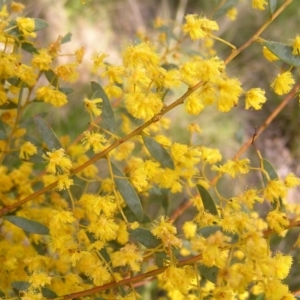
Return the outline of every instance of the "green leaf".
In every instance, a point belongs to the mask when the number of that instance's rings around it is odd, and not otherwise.
[[[49,24],[45,21],[41,19],[36,18],[32,19],[34,20],[35,26],[34,31],[38,31],[47,27],[48,25]]]
[[[12,282],[11,285],[15,290],[19,291],[23,291],[27,290],[30,286],[30,283],[25,281],[14,281],[16,282]]]
[[[139,198],[135,190],[130,183],[126,178],[122,172],[113,164],[111,164],[115,183],[119,192],[123,198],[127,205],[135,215],[140,221],[143,219],[143,209]]]
[[[169,154],[164,147],[160,144],[154,139],[148,136],[144,135],[143,136],[143,140],[146,147],[152,156],[160,163],[163,168],[167,168],[175,170],[174,169],[174,164]]]
[[[91,82],[91,84],[93,95],[92,99],[99,98],[103,99],[103,106],[102,117],[104,125],[103,127],[113,133],[115,132],[115,119],[113,110],[109,99],[103,88],[97,83],[95,82]]]
[[[200,264],[198,268],[200,275],[206,279],[212,282],[212,283],[216,283],[217,278],[219,269],[215,266],[209,267],[205,265],[201,264]]]
[[[54,70],[46,70],[48,71],[44,71],[44,73],[48,81],[52,86],[57,87],[58,85],[58,79],[57,75],[52,71]]]
[[[49,124],[47,124],[45,120],[40,117],[39,115],[34,115],[33,118],[37,127],[37,128],[43,139],[49,149],[49,150],[58,149],[62,148],[61,144],[58,139],[56,135],[52,129]]]
[[[57,89],[59,90],[59,91],[66,95],[67,95],[73,92],[74,90],[71,88],[65,87],[61,87]]]
[[[143,224],[148,223],[152,222],[151,221],[151,219],[145,214],[143,215],[143,219],[141,220],[139,220],[131,210],[127,207],[126,206],[123,210],[124,215],[125,215],[127,220],[132,223],[137,221],[138,222]]]
[[[213,16],[213,18],[217,18],[222,16],[222,15],[226,14],[228,10],[235,6],[237,4],[238,0],[228,0],[224,5],[220,7]]]
[[[155,252],[155,262],[159,269],[160,268],[161,268],[165,266],[165,262],[170,260],[169,259],[169,258],[165,252]]]
[[[62,44],[63,44],[71,41],[72,35],[72,33],[68,33],[62,38],[61,43]]]
[[[269,8],[271,16],[272,15],[273,15],[276,9],[277,5],[277,0],[268,0]]]
[[[156,238],[151,232],[150,230],[143,228],[137,228],[137,229],[129,231],[131,236],[135,238],[139,242],[147,248],[154,248],[158,247],[161,243],[161,241]]]
[[[34,47],[31,43],[27,42],[22,42],[21,44],[21,48],[25,51],[31,53],[38,54],[38,52],[37,48]]]
[[[264,41],[262,44],[265,46],[274,54],[281,60],[286,63],[292,66],[299,67],[300,67],[300,56],[298,55],[293,55],[292,53],[293,49],[292,47],[285,44],[280,43],[271,41]]]
[[[21,84],[21,79],[20,79],[16,77],[10,77],[12,78],[8,78],[7,80],[11,85],[15,86],[19,86],[20,82]]]
[[[261,168],[265,170],[268,174],[270,178],[270,180],[273,180],[278,179],[278,176],[276,171],[272,165],[268,160],[264,159],[262,159],[261,164]],[[269,180],[268,179],[264,173],[262,171],[262,175],[263,181],[265,186],[267,186]]]
[[[46,298],[55,298],[59,296],[55,293],[55,292],[48,288],[42,287],[41,291],[43,296]]]
[[[29,233],[31,233],[43,235],[48,235],[49,233],[49,229],[44,225],[35,221],[29,220],[25,218],[17,216],[5,216],[4,219],[21,228],[25,231]]]
[[[0,106],[0,110],[5,110],[16,109],[18,107],[17,104],[16,104],[12,102],[6,102],[5,104],[1,105]]]
[[[204,208],[205,210],[214,215],[218,215],[217,207],[216,206],[213,199],[212,198],[205,188],[201,185],[197,185],[197,188],[200,194]]]
[[[5,132],[1,130],[0,131],[0,140],[6,140],[7,136]]]

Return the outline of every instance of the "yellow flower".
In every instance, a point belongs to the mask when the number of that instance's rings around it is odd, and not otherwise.
[[[264,10],[266,5],[267,5],[269,4],[265,1],[267,0],[252,0],[252,6],[254,9],[263,10]]]
[[[78,63],[82,63],[83,57],[85,53],[85,49],[86,48],[82,47],[81,48],[75,51],[76,61]]]
[[[46,168],[46,172],[53,174],[67,174],[69,173],[71,168],[72,168],[72,163],[69,157],[66,156],[65,151],[63,148],[57,150],[53,149],[51,153],[50,151],[45,153],[47,154],[42,156],[49,162]]]
[[[115,267],[129,265],[132,271],[136,272],[140,271],[141,266],[140,265],[143,260],[142,254],[139,250],[135,244],[127,244],[118,251],[115,252],[111,254],[112,265]]]
[[[219,110],[222,112],[227,112],[233,107],[237,105],[239,96],[241,95],[242,91],[241,84],[239,80],[235,78],[228,78],[224,79],[219,79],[217,82],[217,88],[219,92],[218,103],[217,105]]]
[[[288,188],[292,188],[297,186],[300,185],[300,178],[296,177],[293,173],[291,173],[287,175],[284,181],[285,186]]]
[[[30,142],[25,142],[21,147],[20,149],[20,153],[19,157],[22,159],[27,160],[29,159],[29,157],[37,153],[37,149],[35,145],[34,145]]]
[[[105,149],[105,145],[104,145],[107,141],[105,137],[105,136],[98,132],[94,132],[86,131],[82,133],[84,136],[81,141],[84,148],[87,152],[90,148],[93,148],[94,153],[98,153]]]
[[[68,102],[67,99],[66,95],[61,92],[57,90],[54,90],[50,87],[41,87],[37,90],[36,94],[36,98],[41,101],[42,100],[47,103],[49,103],[56,107],[60,107],[64,105]]]
[[[107,77],[109,80],[110,84],[116,83],[118,84],[122,84],[123,82],[122,76],[123,76],[125,72],[125,68],[122,66],[115,66],[111,65],[106,67],[106,71],[101,74],[101,77]]]
[[[167,248],[171,246],[177,247],[181,247],[183,242],[174,235],[178,232],[177,231],[176,227],[172,225],[169,221],[167,217],[163,216],[161,216],[159,221],[156,221],[156,223],[151,231],[154,236],[162,240],[163,245]]]
[[[232,21],[236,20],[236,17],[238,12],[236,8],[234,7],[230,8],[228,11],[227,9],[226,16]]]
[[[62,190],[69,189],[73,184],[73,179],[70,178],[68,174],[63,174],[61,175],[57,175],[58,177],[57,190],[62,191]]]
[[[16,20],[18,28],[24,35],[25,37],[29,36],[30,37],[36,37],[36,33],[33,32],[35,28],[35,24],[34,19],[21,17],[18,17]]]
[[[38,54],[34,54],[33,57],[32,61],[32,65],[40,70],[48,70],[50,69],[50,65],[52,61],[52,57],[49,54],[47,50],[48,49],[40,49]]]
[[[34,273],[30,275],[29,282],[31,283],[31,287],[36,288],[44,287],[46,284],[50,284],[51,282],[51,276],[47,275],[46,273],[40,272],[34,272]]]
[[[259,88],[253,88],[246,92],[246,103],[245,107],[247,110],[252,107],[256,110],[257,110],[261,109],[262,105],[262,104],[266,102],[265,91]]]
[[[278,233],[279,233],[286,229],[289,224],[289,222],[287,219],[286,214],[276,210],[269,212],[266,219],[270,228],[274,230]]]
[[[197,224],[192,221],[189,221],[185,222],[182,228],[186,238],[189,239],[191,239],[195,237],[197,228]]]
[[[184,33],[189,33],[191,39],[194,40],[203,38],[209,36],[211,33],[211,31],[215,31],[219,30],[219,27],[217,23],[206,18],[202,18],[199,16],[195,14],[189,14],[185,16],[186,23],[182,26],[182,29]]]
[[[103,67],[104,65],[104,59],[109,56],[108,55],[104,53],[94,53],[92,57],[93,64],[92,68],[92,72],[95,73],[97,73],[99,68]]]
[[[144,67],[148,69],[154,66],[158,66],[159,62],[159,57],[155,50],[154,46],[149,43],[144,42],[137,45],[131,45],[127,47],[123,53],[123,64],[125,68],[129,68],[132,69],[136,68],[140,66]]]
[[[148,120],[160,112],[163,106],[163,103],[160,97],[157,93],[153,93],[151,92],[147,94],[145,94],[139,91],[137,91],[133,93],[127,93],[125,96],[125,104],[127,109],[130,114],[136,118]]]
[[[210,164],[214,164],[222,160],[222,156],[219,150],[218,149],[214,149],[205,147],[201,147],[201,154],[202,160],[206,163]]]
[[[263,54],[266,59],[271,62],[278,60],[280,59],[274,54],[266,47],[264,45],[263,50]]]
[[[83,102],[84,100],[85,107],[88,112],[97,116],[101,115],[102,111],[102,103],[104,101],[100,98],[98,98],[90,100],[86,97],[85,96]]]
[[[300,36],[297,35],[295,39],[293,41],[292,45],[293,49],[292,54],[295,55],[300,55]]]
[[[12,2],[11,5],[11,9],[13,12],[20,13],[24,10],[25,6],[22,4],[18,2]]]
[[[293,84],[294,86],[295,81],[290,71],[285,72],[285,73],[277,75],[277,76],[271,84],[271,88],[273,89],[276,94],[281,95],[286,94],[291,91]]]
[[[225,173],[229,174],[232,178],[235,178],[237,174],[247,174],[249,171],[249,166],[250,162],[248,158],[244,158],[246,159],[232,161],[234,160],[228,160],[223,166],[219,167],[213,166],[212,169],[213,170],[220,172],[220,174]]]
[[[185,101],[185,108],[188,114],[194,115],[198,115],[204,108],[204,106],[202,102],[200,96],[194,93],[193,92]]]
[[[280,181],[275,179],[276,180],[270,180],[265,188],[264,192],[264,196],[268,201],[272,202],[280,197],[283,198],[285,198],[287,194],[287,189],[283,182]]]
[[[69,63],[58,67],[54,70],[58,77],[62,78],[65,82],[69,82],[73,83],[74,82],[78,79],[79,75],[77,71],[75,69],[78,65],[77,61],[72,63]]]

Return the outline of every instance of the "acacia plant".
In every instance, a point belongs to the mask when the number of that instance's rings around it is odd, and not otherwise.
[[[84,48],[76,50],[66,63],[61,64],[59,58],[64,52],[63,44],[69,41],[70,35],[60,37],[48,46],[35,42],[37,32],[48,25],[44,20],[21,16],[24,7],[21,3],[2,4],[0,14],[1,44],[0,75],[0,159],[1,231],[0,252],[1,270],[0,289],[2,299],[140,299],[146,297],[169,299],[293,299],[297,294],[297,284],[288,275],[294,260],[296,265],[300,239],[297,239],[300,211],[300,205],[287,202],[287,190],[300,184],[300,179],[293,174],[279,179],[271,163],[262,156],[255,142],[276,116],[291,101],[295,101],[300,85],[297,69],[300,65],[300,36],[296,36],[290,45],[263,39],[261,34],[293,0],[285,0],[279,5],[276,1],[254,0],[248,4],[257,10],[270,10],[269,16],[248,41],[238,48],[216,36],[220,25],[212,18],[194,14],[187,14],[179,32],[178,25],[157,19],[154,25],[158,33],[152,36],[140,35],[139,42],[129,44],[122,53],[122,65],[109,64],[106,53],[96,53],[92,58],[91,76],[96,79],[90,83],[90,91],[82,100],[81,104],[90,119],[84,132],[78,132],[78,137],[73,140],[68,136],[57,136],[47,120],[47,115],[30,113],[39,102],[44,102],[45,108],[52,106],[59,109],[68,103],[68,94],[77,90],[73,83],[81,77],[77,69],[84,57]],[[283,96],[279,105],[233,157],[222,157],[221,151],[196,142],[180,143],[172,133],[173,120],[167,114],[175,108],[183,115],[203,116],[208,106],[215,106],[219,113],[226,113],[235,107],[252,111],[261,110],[266,100],[265,91],[257,85],[245,91],[238,74],[229,76],[225,70],[232,60],[254,42],[260,42],[262,53],[270,62],[269,67],[280,66],[280,72],[270,85],[273,95]],[[236,13],[235,1],[221,1],[217,9],[218,15],[226,14],[233,19]],[[240,186],[238,190],[231,188],[232,195],[226,198],[218,185],[222,180]],[[224,44],[232,49],[230,55],[224,58],[215,50],[213,41]],[[189,123],[184,134],[191,137],[199,135],[201,130],[196,123]],[[168,207],[176,195],[182,198],[181,206],[170,212]],[[274,238],[282,243],[289,243],[289,252],[283,253],[273,242]],[[249,146],[257,153],[256,159],[246,158]],[[260,174],[261,182],[252,182],[249,173]],[[295,238],[291,245],[291,232]]]

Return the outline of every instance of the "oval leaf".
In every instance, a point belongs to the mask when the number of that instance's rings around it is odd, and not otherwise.
[[[160,163],[162,167],[172,169],[174,169],[174,164],[169,154],[164,147],[160,144],[154,139],[148,136],[144,135],[142,136],[143,140],[146,147],[152,156]]]
[[[38,53],[38,50],[30,43],[26,42],[22,42],[21,44],[21,48],[25,51],[30,53],[33,54],[33,53],[36,54]]]
[[[11,285],[15,290],[19,291],[23,291],[27,290],[30,286],[30,283],[25,281],[14,281],[16,282],[12,282]]]
[[[147,248],[154,248],[158,247],[161,243],[161,241],[156,238],[151,232],[150,230],[143,228],[138,228],[134,230],[130,230],[130,235],[135,238],[139,242]]]
[[[49,71],[44,71],[44,73],[48,81],[52,86],[57,87],[58,85],[58,79],[57,75],[52,71],[54,70],[47,70]]]
[[[115,131],[115,119],[113,110],[109,99],[103,88],[97,83],[95,82],[91,82],[91,84],[93,95],[93,99],[97,98],[101,98],[103,101],[103,108],[102,115],[104,126],[104,128],[109,130],[110,132],[114,133]]]
[[[49,24],[45,21],[41,19],[36,18],[32,19],[34,20],[35,26],[34,31],[36,31],[46,28],[48,25]]]
[[[71,88],[65,87],[61,87],[57,89],[59,90],[59,91],[66,95],[67,95],[73,92],[73,89]]]
[[[261,168],[265,170],[268,174],[270,178],[270,180],[273,180],[278,179],[278,176],[276,171],[272,165],[268,160],[264,159],[262,159],[261,164]],[[262,176],[265,187],[268,183],[268,179],[264,173],[262,171]]]
[[[263,44],[265,46],[274,54],[281,60],[286,63],[292,66],[299,67],[300,67],[300,57],[298,54],[297,56],[292,54],[293,49],[292,47],[285,44],[280,43],[271,41],[264,41]]]
[[[68,32],[70,33],[68,33],[62,38],[61,43],[62,44],[66,43],[71,41],[72,35],[72,33]]]
[[[216,266],[210,267],[209,267],[205,265],[200,264],[198,268],[200,275],[206,279],[212,282],[212,283],[216,283],[217,279],[218,272],[219,270]]]
[[[21,228],[25,231],[29,233],[31,233],[43,235],[48,235],[49,233],[49,229],[44,225],[35,221],[29,220],[25,218],[17,216],[5,216],[4,219]]]
[[[114,176],[115,174],[114,180],[116,185],[119,192],[123,198],[127,205],[140,221],[143,219],[143,211],[141,203],[139,198],[135,190],[130,183],[126,178],[122,172],[115,166],[111,163]]]
[[[276,9],[277,5],[277,0],[268,0],[270,14],[273,15]]]
[[[57,298],[58,296],[55,292],[48,288],[42,287],[41,289],[42,295],[46,298]]]
[[[204,208],[210,213],[214,215],[218,215],[218,212],[215,204],[212,198],[205,188],[203,186],[199,185],[197,185],[197,188],[200,194]]]
[[[58,139],[51,127],[46,123],[44,119],[42,119],[39,115],[35,115],[33,118],[36,124],[37,128],[43,139],[49,149],[49,150],[58,149],[62,148],[61,144]]]

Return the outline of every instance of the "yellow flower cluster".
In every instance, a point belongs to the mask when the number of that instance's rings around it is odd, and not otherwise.
[[[72,84],[79,79],[78,66],[84,59],[84,48],[76,49],[72,55],[73,61],[63,64],[59,62],[63,37],[59,38],[47,47],[41,48],[33,41],[44,21],[20,16],[24,8],[23,4],[13,2],[0,8],[0,40],[3,45],[0,52],[0,216],[10,213],[0,221],[0,261],[1,265],[0,298],[14,300],[13,292],[18,291],[20,299],[26,300],[61,297],[69,298],[96,297],[106,299],[142,299],[135,288],[135,282],[143,284],[147,277],[157,276],[157,285],[169,299],[245,299],[257,296],[272,300],[293,299],[286,281],[293,263],[293,256],[272,250],[269,237],[273,232],[284,238],[289,228],[299,224],[300,209],[298,204],[287,204],[288,190],[300,185],[300,178],[291,172],[283,179],[278,178],[274,171],[266,168],[258,151],[261,167],[252,167],[253,163],[248,157],[229,159],[221,151],[208,145],[199,136],[206,128],[197,124],[198,120],[186,125],[188,131],[171,135],[176,125],[173,117],[163,117],[167,112],[182,105],[182,112],[196,116],[214,103],[219,112],[228,112],[238,105],[241,96],[245,95],[245,109],[260,110],[266,101],[266,91],[257,87],[243,91],[241,80],[227,74],[227,61],[218,56],[212,40],[222,40],[211,33],[220,29],[216,21],[194,14],[187,14],[178,39],[163,32],[158,37],[158,44],[140,34],[141,42],[129,44],[122,53],[122,64],[113,65],[105,61],[109,56],[102,52],[92,55],[91,73],[100,81],[106,82],[103,88],[96,82],[92,82],[92,93],[84,96],[82,105],[91,121],[73,142],[69,136],[57,137],[49,126],[38,115],[33,118],[44,142],[37,141],[24,119],[26,108],[40,101],[57,109],[67,104],[69,89],[63,86],[65,82]],[[290,69],[277,76],[270,86],[278,96],[292,91],[295,80]],[[177,51],[188,36],[194,44],[201,43],[201,52],[186,53]],[[251,173],[259,171],[263,176],[263,186],[251,183]],[[252,0],[252,7],[263,11],[268,3],[264,0]],[[296,58],[299,54],[299,36],[293,40],[292,53]],[[264,56],[271,62],[280,59],[264,47]],[[231,20],[235,20],[237,9],[233,7],[224,11]],[[158,18],[155,25],[161,31],[168,25]],[[182,94],[183,88],[187,92],[173,102],[172,94]],[[263,202],[264,213],[260,216],[260,207]],[[300,247],[299,238],[293,246]],[[176,45],[170,48],[169,39]]]

